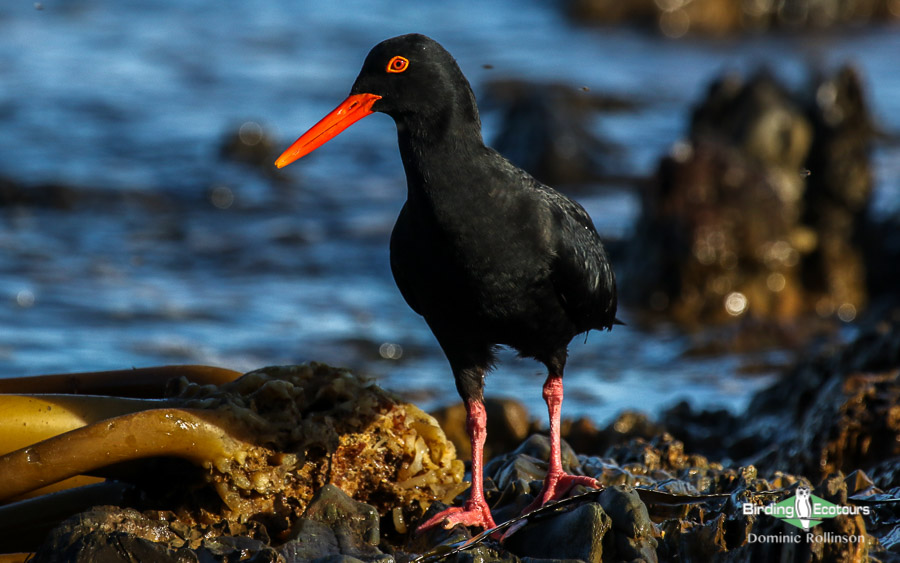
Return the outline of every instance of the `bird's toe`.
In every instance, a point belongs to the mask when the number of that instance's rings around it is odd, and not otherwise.
[[[459,523],[467,527],[479,527],[487,529],[496,527],[489,509],[485,503],[477,503],[473,504],[467,503],[465,507],[452,507],[442,511],[430,518],[416,529],[416,533],[421,533],[429,529],[440,526],[448,530]]]
[[[537,498],[528,506],[523,510],[522,514],[526,514],[550,502],[561,500],[566,497],[573,488],[578,485],[582,485],[591,488],[601,488],[600,484],[596,479],[586,476],[571,475],[566,473],[560,473],[556,475],[549,475],[545,480],[541,491]]]

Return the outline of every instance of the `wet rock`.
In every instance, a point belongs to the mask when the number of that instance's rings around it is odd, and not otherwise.
[[[857,468],[867,470],[883,462],[891,460],[900,463],[900,376],[900,369],[878,374],[865,373],[849,374],[846,378],[834,377],[803,399],[798,412],[781,416],[775,413],[769,423],[775,425],[780,420],[782,429],[773,439],[774,452],[766,462],[771,465],[789,464],[797,470],[816,477],[835,471],[850,472]],[[754,403],[759,406],[771,394],[766,394]]]
[[[649,474],[656,472],[660,474],[668,472],[674,474],[689,467],[708,467],[708,461],[704,456],[686,453],[683,443],[668,433],[663,433],[648,440],[637,438],[611,448],[606,452],[606,456],[614,459],[625,467],[634,464]]]
[[[735,74],[726,74],[712,82],[708,90],[706,99],[693,109],[689,135],[692,140],[709,139],[735,148],[755,162],[781,167],[788,171],[799,171],[809,152],[812,139],[812,128],[798,100],[766,69],[762,69],[746,80]],[[784,199],[795,200],[802,194],[802,182],[799,174],[790,174],[780,181],[779,191],[793,196]]]
[[[216,561],[231,561],[237,558],[242,562],[253,563],[282,563],[278,552],[263,541],[246,537],[235,537],[221,536],[204,540],[203,545],[192,552],[185,548],[180,549],[177,553],[180,561],[192,561],[196,560],[202,563]],[[191,558],[196,553],[196,559]]]
[[[663,313],[689,326],[738,321],[744,326],[764,328],[767,324],[789,323],[814,315],[852,321],[866,302],[862,248],[855,238],[871,189],[869,154],[871,131],[862,88],[855,72],[845,68],[830,77],[817,79],[809,90],[792,94],[764,70],[747,80],[729,74],[712,84],[705,100],[694,110],[689,139],[676,144],[660,164],[655,185],[645,192],[642,211],[624,270],[623,298],[649,310]]]
[[[273,367],[251,372],[232,382],[219,386],[200,386],[181,380],[171,390],[185,406],[231,413],[238,423],[245,426],[249,441],[260,445],[260,449],[248,452],[243,460],[224,460],[214,466],[207,477],[223,503],[218,517],[229,521],[260,513],[270,532],[276,534],[291,527],[293,519],[301,516],[316,492],[329,483],[338,487],[356,500],[372,504],[381,514],[396,509],[420,513],[434,500],[450,500],[467,487],[461,483],[463,467],[434,419],[411,404],[403,403],[368,380],[346,371],[319,364]]]
[[[641,560],[650,562],[657,560],[657,548],[656,531],[653,523],[650,519],[646,505],[641,500],[633,488],[624,488],[620,486],[606,488],[597,501],[611,520],[614,531],[612,544],[613,552],[617,559],[626,561]]]
[[[605,553],[609,561],[615,556],[608,533],[614,523],[598,503],[588,503],[570,511],[527,526],[518,531],[507,540],[506,547],[514,553],[535,558],[570,559],[600,563]]]
[[[813,494],[833,503],[846,506],[863,499],[891,498],[880,487],[900,493],[897,410],[900,373],[900,322],[883,321],[863,332],[856,340],[836,349],[828,349],[788,370],[781,380],[756,395],[744,415],[725,417],[720,425],[712,413],[690,413],[685,404],[667,413],[667,426],[683,437],[700,432],[706,437],[696,443],[707,455],[755,461],[759,471],[736,479],[727,477],[727,472],[706,471],[706,490],[733,487],[746,490],[789,487],[792,492],[798,483],[816,483]],[[700,527],[687,525],[685,519],[664,523],[665,540],[660,553],[708,558],[714,556],[728,560],[770,560],[782,551],[770,542],[748,542],[749,533],[757,536],[784,534],[774,519],[764,515],[740,517],[726,508],[726,513]],[[798,548],[811,560],[864,560],[874,550],[880,554],[887,545],[896,545],[890,533],[900,520],[893,505],[875,505],[870,515],[843,515],[826,520],[812,531],[820,536],[865,538],[854,542],[817,541]],[[715,443],[717,435],[721,443],[718,447],[706,447]],[[684,480],[684,471],[675,474]],[[751,498],[742,493],[737,498]]]
[[[145,492],[131,501],[136,508],[166,508],[167,512],[145,517],[132,509],[126,523],[119,524],[118,509],[98,516],[100,522],[114,519],[97,534],[130,533],[144,525],[159,528],[154,539],[137,535],[134,549],[143,549],[141,539],[161,543],[160,550],[188,549],[209,554],[231,548],[232,540],[211,541],[217,537],[258,539],[267,550],[272,537],[284,541],[291,529],[299,541],[290,544],[308,555],[347,555],[368,560],[385,560],[379,549],[379,511],[407,520],[421,514],[434,500],[451,500],[468,487],[462,481],[463,465],[433,419],[412,405],[403,403],[362,377],[320,364],[260,369],[221,386],[190,384],[184,379],[170,382],[171,401],[196,412],[216,411],[212,420],[228,420],[226,435],[238,437],[240,445],[210,462],[192,478],[169,479],[166,487],[160,487],[154,471],[153,490],[144,487],[141,472],[132,472],[136,490]],[[251,551],[242,539],[234,550]],[[93,550],[96,541],[78,540]],[[86,538],[100,525],[78,534]]]
[[[626,298],[668,315],[687,326],[730,321],[749,314],[776,319],[789,319],[801,313],[803,306],[798,267],[803,238],[802,231],[795,229],[798,213],[797,202],[782,199],[773,179],[745,161],[734,152],[715,145],[704,143],[685,148],[685,154],[667,158],[660,166],[660,197],[650,194],[637,228],[634,253],[635,261],[626,267],[629,280],[644,274],[643,282],[624,292]]]
[[[582,560],[708,560],[713,558],[727,561],[778,560],[795,553],[805,561],[827,561],[843,558],[863,561],[875,541],[864,518],[858,515],[845,515],[827,520],[813,530],[814,534],[856,538],[852,544],[824,540],[798,545],[776,540],[791,532],[779,519],[766,515],[748,515],[743,512],[743,503],[766,504],[792,497],[800,483],[813,488],[814,494],[838,503],[847,504],[851,490],[866,490],[871,494],[872,481],[858,473],[852,480],[837,473],[813,487],[807,479],[787,473],[770,470],[764,475],[753,466],[726,466],[708,461],[704,456],[685,452],[682,444],[670,436],[660,435],[647,440],[636,438],[610,450],[606,458],[576,457],[571,471],[594,476],[609,488],[593,494],[592,500],[568,512],[536,520],[511,537],[506,547],[521,557],[573,557]],[[540,481],[531,481],[523,488],[511,480],[500,496],[489,499],[496,515],[507,513],[510,506],[521,506],[535,494],[540,485]],[[647,490],[689,498],[708,493],[717,493],[725,496],[679,506],[659,503]],[[519,453],[487,468],[488,477],[502,481],[502,472],[509,471],[529,455]],[[642,488],[610,486],[607,480],[611,476],[620,479],[625,476],[629,482]],[[594,528],[592,543],[574,539],[578,534]],[[536,440],[523,450],[537,452],[540,442]],[[767,535],[777,539],[772,541],[752,539]],[[531,476],[525,473],[519,483]]]
[[[471,539],[473,534],[466,528],[462,526],[455,526],[450,529],[446,529],[439,527],[433,527],[420,533],[412,533],[403,538],[403,551],[410,554],[417,553],[425,553],[442,544],[447,545]],[[431,505],[421,518],[422,523],[449,506],[439,501]]]
[[[735,433],[723,442],[732,444],[730,451],[732,457],[747,456],[750,451],[757,451],[757,463],[765,467],[790,467],[817,480],[838,470],[848,474],[855,469],[868,470],[900,457],[897,446],[900,427],[897,405],[900,398],[900,322],[878,324],[841,349],[826,351],[797,365],[770,387],[758,393],[751,402],[746,413],[737,421]]]
[[[391,556],[383,554],[377,547],[380,541],[378,514],[373,506],[354,501],[335,485],[327,485],[318,491],[301,518],[295,524],[291,533],[291,539],[279,548],[279,553],[288,561],[312,559],[318,560],[325,557],[330,561],[343,560],[337,556],[343,556],[365,561],[394,561]]]
[[[515,481],[543,479],[546,474],[550,450],[549,437],[542,435],[535,434],[530,436],[512,452],[492,458],[485,466],[485,474],[491,476],[501,491]],[[564,471],[571,471],[580,465],[577,455],[564,440],[561,445],[562,462]]]
[[[778,29],[821,29],[839,26],[851,26],[900,18],[900,14],[889,0],[862,0],[813,2],[808,0],[796,0],[784,2],[759,2],[749,3],[738,0],[696,0],[689,2],[656,2],[645,0],[624,3],[605,0],[571,0],[567,5],[569,16],[578,21],[604,25],[619,24],[638,24],[655,29],[667,37],[678,38],[687,34],[724,35],[750,31],[755,32]]]
[[[598,110],[623,109],[631,106],[619,100],[611,100],[593,95],[581,90],[560,84],[543,84],[514,81],[504,81],[489,84],[484,107],[503,106],[503,115],[498,135],[491,143],[499,152],[543,182],[553,185],[577,184],[595,180],[614,171],[615,156],[621,151],[610,143],[598,138],[583,125],[590,122],[591,113]]]
[[[139,512],[135,509],[107,506],[95,508],[67,519],[54,528],[35,555],[35,561],[50,562],[113,562],[126,561],[195,562],[240,560],[261,563],[283,561],[270,544],[270,538],[258,524],[238,525],[208,525],[196,523],[193,528],[178,520],[174,514],[155,511]]]
[[[715,459],[731,459],[753,464],[768,472],[786,468],[807,476],[814,482],[831,473],[861,470],[870,475],[884,475],[892,472],[891,467],[900,467],[900,451],[897,446],[900,429],[898,404],[900,400],[900,321],[879,323],[865,331],[854,341],[838,349],[827,349],[787,370],[778,381],[756,394],[743,414],[735,415],[723,412],[695,412],[685,403],[665,412],[662,418],[664,425],[689,444],[689,448]]]
[[[175,549],[168,544],[177,538],[165,521],[151,520],[135,510],[115,507],[100,507],[66,520],[54,529],[35,555],[34,561],[43,563],[60,562],[83,562],[88,563],[108,561],[137,560],[166,562],[187,561],[192,559],[177,556]]]

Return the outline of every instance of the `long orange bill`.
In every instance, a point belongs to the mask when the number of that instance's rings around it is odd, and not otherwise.
[[[310,153],[336,136],[355,122],[372,113],[371,107],[381,96],[365,93],[350,96],[343,102],[293,143],[275,162],[276,167],[281,168]]]

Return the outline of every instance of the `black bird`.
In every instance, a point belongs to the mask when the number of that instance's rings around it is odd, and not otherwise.
[[[394,118],[408,186],[407,200],[397,220],[390,242],[392,272],[402,295],[413,310],[424,317],[449,360],[458,390],[467,410],[467,429],[472,445],[472,488],[466,506],[447,509],[423,524],[419,530],[439,524],[490,527],[495,525],[483,495],[483,446],[486,434],[486,417],[483,401],[484,378],[495,362],[495,347],[503,344],[543,363],[549,371],[542,393],[549,409],[551,457],[539,504],[562,497],[575,484],[598,486],[593,478],[564,474],[561,464],[559,427],[567,346],[573,337],[592,329],[612,329],[617,305],[614,273],[591,218],[580,205],[516,167],[482,142],[480,117],[472,89],[452,56],[434,40],[417,33],[384,40],[370,51],[347,99],[294,143],[275,161],[279,169],[316,149],[356,121],[376,111]]]

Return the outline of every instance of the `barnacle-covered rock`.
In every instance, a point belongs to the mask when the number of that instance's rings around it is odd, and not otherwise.
[[[175,534],[165,549],[201,549],[207,539],[218,536],[286,541],[293,526],[305,515],[312,498],[328,484],[382,515],[389,513],[399,531],[407,520],[422,514],[434,500],[449,502],[468,486],[462,482],[464,466],[434,419],[416,407],[398,400],[368,379],[320,364],[260,369],[221,385],[192,383],[184,378],[171,380],[165,400],[127,400],[111,397],[90,397],[81,404],[76,396],[45,396],[38,406],[63,415],[64,423],[55,434],[0,456],[0,498],[9,500],[43,485],[95,470],[130,484],[132,493],[121,497],[121,507],[143,510],[138,516]],[[89,533],[131,533],[135,515],[116,514],[96,516],[99,528],[82,526],[68,531],[79,537]],[[0,508],[1,521],[13,521],[16,513],[29,514],[34,526],[50,528],[55,522],[42,520],[35,511],[9,506]],[[83,508],[84,500],[53,513],[58,520]],[[30,543],[3,541],[0,549],[33,547]],[[99,406],[96,415],[79,421],[75,413]],[[150,539],[137,536],[128,540],[139,550]]]
[[[257,445],[230,457],[223,457],[208,466],[208,478],[227,507],[223,514],[225,518],[243,520],[259,515],[278,515],[287,527],[292,518],[301,514],[314,494],[327,483],[334,484],[356,500],[369,503],[382,514],[395,508],[421,513],[434,500],[449,501],[467,487],[462,483],[463,465],[434,419],[413,405],[401,402],[368,379],[320,363],[298,366],[271,367],[251,372],[232,382],[220,386],[196,385],[180,379],[170,392],[187,407],[226,413],[246,432],[245,440]]]

